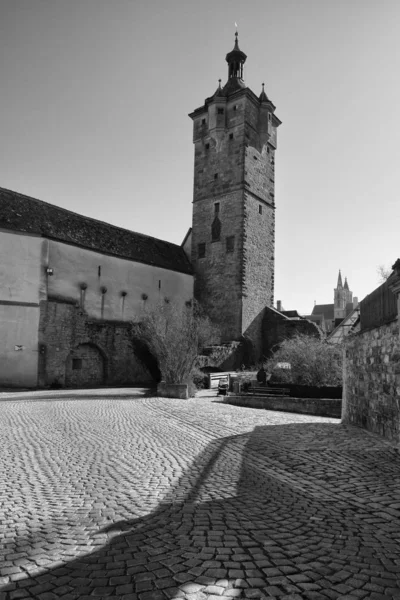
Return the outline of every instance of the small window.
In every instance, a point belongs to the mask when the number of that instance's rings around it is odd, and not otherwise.
[[[226,239],[226,251],[229,252],[233,252],[234,250],[234,236],[228,236]]]
[[[263,208],[261,204],[259,206],[259,214],[262,214],[262,208]]]
[[[223,115],[224,113],[224,109],[222,108],[218,108],[217,111],[219,115]]]
[[[98,266],[98,277],[102,276],[101,275],[101,266]]]
[[[206,120],[207,119],[203,118],[201,124],[202,122],[202,125],[206,124]]]
[[[254,155],[254,157],[253,155],[254,160],[258,160],[258,157]]]
[[[229,135],[229,139],[233,139],[233,133],[230,133]]]
[[[237,105],[234,105],[233,108],[234,111],[237,111],[238,107]]]
[[[271,121],[271,117],[272,119],[271,114],[271,113],[268,113],[268,120]]]
[[[210,147],[210,144],[208,143],[205,144],[205,148],[207,151]]]
[[[198,246],[198,258],[204,258],[205,256],[206,244],[204,243],[199,243]]]
[[[270,154],[270,149],[268,146],[267,151],[267,153]]]
[[[72,370],[81,370],[82,368],[82,359],[80,358],[73,358],[72,361]]]
[[[220,203],[218,202],[217,201],[214,205],[214,210],[215,214],[219,214],[220,208]]]
[[[214,176],[214,180],[217,180],[218,178],[218,173],[215,173]]]

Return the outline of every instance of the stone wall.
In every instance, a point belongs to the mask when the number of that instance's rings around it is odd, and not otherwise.
[[[354,336],[346,338],[343,401],[343,421],[359,426],[390,439],[400,442],[400,351],[399,328],[397,319],[389,323],[373,329],[361,332]]]
[[[274,281],[274,168],[274,149],[268,141],[269,111],[249,90],[244,90],[231,98],[217,95],[203,107],[191,115],[194,121],[193,138],[195,147],[193,217],[192,232],[192,263],[195,273],[194,294],[213,320],[221,325],[223,341],[238,340],[243,336],[250,338],[256,349],[255,355],[261,352],[261,324],[263,307],[273,305]],[[219,239],[213,239],[212,229],[216,221],[220,230]]]
[[[39,387],[45,387],[53,385],[79,387],[102,385],[122,385],[138,383],[151,383],[153,379],[148,370],[139,357],[132,344],[129,322],[92,321],[83,310],[71,303],[52,301],[41,301],[40,306],[39,339]]]
[[[267,308],[264,313],[262,325],[263,345],[263,356],[269,357],[274,347],[285,339],[292,337],[297,334],[304,334],[317,337],[321,337],[322,333],[316,324],[306,319],[291,319],[283,315],[273,308]]]

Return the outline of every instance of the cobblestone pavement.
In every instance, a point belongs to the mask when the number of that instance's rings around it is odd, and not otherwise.
[[[41,600],[114,597],[138,600],[169,600],[185,597],[189,600],[226,600],[236,598],[278,598],[282,600],[321,599],[400,599],[400,459],[397,447],[361,430],[340,425],[339,420],[234,407],[206,397],[185,401],[144,397],[108,398],[103,395],[98,398],[7,400],[0,402],[0,599],[5,600],[32,598]]]

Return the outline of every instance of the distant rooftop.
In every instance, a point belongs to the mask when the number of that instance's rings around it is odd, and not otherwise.
[[[99,221],[10,190],[0,188],[0,228],[10,230],[34,234],[44,237],[79,246],[95,251],[163,268],[188,274],[192,274],[192,267],[182,247],[175,244]]]

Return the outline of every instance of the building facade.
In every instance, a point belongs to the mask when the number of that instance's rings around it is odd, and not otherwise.
[[[193,276],[190,262],[180,246],[100,222],[8,190],[0,189],[0,241],[2,266],[0,273],[0,385],[25,387],[48,386],[78,386],[143,382],[152,380],[152,375],[133,347],[129,329],[130,322],[139,320],[144,310],[165,300],[183,304],[193,298]]]
[[[281,122],[275,114],[275,107],[264,92],[264,86],[258,97],[244,83],[243,72],[246,55],[240,50],[236,33],[234,49],[227,54],[228,78],[224,87],[220,84],[215,93],[190,115],[193,121],[194,163],[194,185],[191,258],[195,276],[194,294],[212,319],[220,325],[223,340],[236,340],[246,335],[259,345],[264,307],[273,306],[274,289],[275,203],[275,155],[277,144],[277,129]]]

